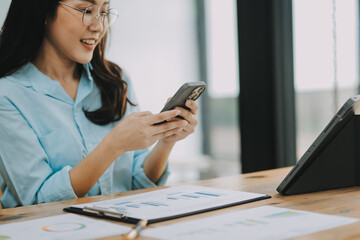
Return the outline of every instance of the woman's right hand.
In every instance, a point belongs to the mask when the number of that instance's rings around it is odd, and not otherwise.
[[[156,114],[152,114],[151,112],[141,112],[133,113],[118,123],[114,128],[106,137],[112,148],[118,156],[127,151],[142,149],[149,147],[155,143],[159,139],[172,135],[178,131],[182,131],[184,127],[188,124],[186,120],[176,121],[168,121],[182,113],[178,110],[170,110],[172,111],[167,111]],[[157,123],[162,123],[160,124],[154,125]]]

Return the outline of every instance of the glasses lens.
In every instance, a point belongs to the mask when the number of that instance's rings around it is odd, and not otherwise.
[[[102,12],[97,5],[92,5],[85,10],[83,17],[83,21],[84,25],[89,26],[98,21],[101,20],[103,24],[107,27],[111,26],[116,20],[119,16],[117,9],[110,9],[107,11]]]
[[[93,6],[89,6],[84,12],[83,17],[83,21],[84,25],[89,26],[94,22],[95,19],[96,21],[96,17],[98,14],[98,10],[96,6],[94,4]]]
[[[117,9],[110,9],[108,10],[107,19],[104,21],[107,21],[110,27],[115,21],[116,21],[119,16]]]

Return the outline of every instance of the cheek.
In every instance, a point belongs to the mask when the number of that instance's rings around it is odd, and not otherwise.
[[[81,37],[86,30],[84,26],[81,21],[74,21],[62,20],[59,18],[50,26],[49,26],[47,34],[47,38],[50,43],[57,53],[61,56],[76,62],[83,63],[90,61],[92,57],[92,53],[85,50],[80,41]]]
[[[99,39],[103,39],[107,32],[105,29],[100,35],[99,37],[101,38]]]
[[[80,34],[83,30],[83,28],[82,24],[80,25],[76,22],[58,18],[53,24],[49,32],[49,37],[53,43],[55,43],[60,46],[58,47],[65,48],[71,48],[71,46],[74,46],[74,43],[79,41],[80,37],[79,33]]]

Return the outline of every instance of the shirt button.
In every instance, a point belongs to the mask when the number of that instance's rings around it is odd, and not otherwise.
[[[93,144],[89,143],[91,144],[88,144],[88,148],[92,150],[93,148]]]
[[[79,112],[79,107],[75,107],[75,111],[78,112]]]
[[[107,188],[108,184],[106,180],[104,183],[103,181],[103,188]]]

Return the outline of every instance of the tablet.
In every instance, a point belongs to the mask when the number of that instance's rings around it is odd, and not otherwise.
[[[335,115],[321,133],[279,185],[277,191],[284,195],[289,195],[305,193],[352,186],[360,185],[359,173],[360,166],[360,95],[349,98]]]

